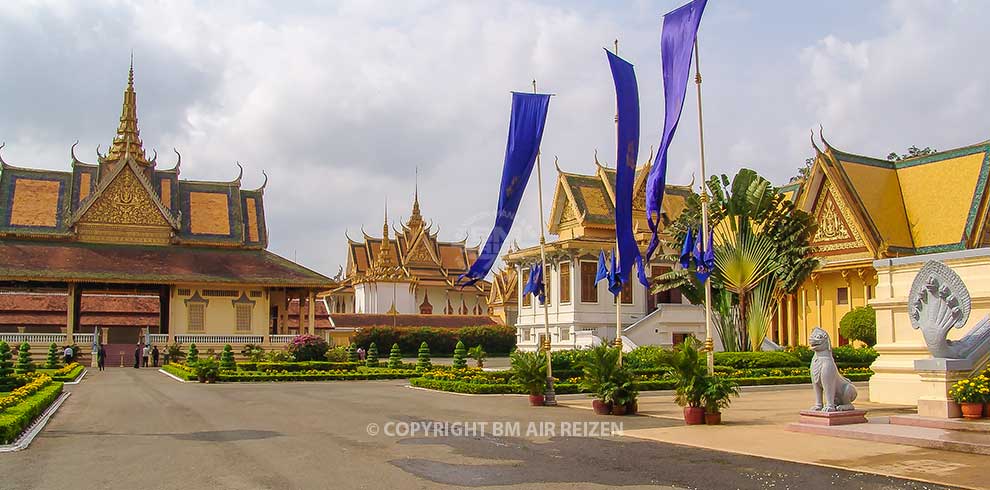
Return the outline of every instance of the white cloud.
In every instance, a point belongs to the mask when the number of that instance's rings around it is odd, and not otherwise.
[[[543,145],[545,208],[549,208],[554,179],[551,161],[556,154],[565,170],[591,172],[596,147],[603,162],[614,162],[614,92],[602,49],[620,37],[620,52],[637,66],[643,111],[642,160],[659,138],[663,107],[659,77],[659,15],[680,1],[638,2],[624,10],[590,3],[514,2],[340,2],[329,6],[302,4],[161,2],[2,2],[0,8],[0,92],[6,96],[0,138],[9,142],[3,157],[11,163],[66,169],[69,145],[79,138],[78,156],[92,161],[96,144],[108,145],[116,126],[128,55],[134,49],[142,138],[169,163],[172,146],[182,150],[184,178],[229,180],[236,175],[235,160],[245,164],[245,187],[260,185],[262,168],[272,176],[265,196],[272,249],[331,275],[344,260],[344,231],[380,233],[383,199],[388,196],[393,221],[410,213],[414,168],[419,165],[422,212],[441,226],[442,239],[480,241],[490,227],[504,149],[510,90],[528,90],[534,77],[542,90],[554,92]],[[858,3],[847,4],[848,16],[818,26],[758,4],[711,3],[702,26],[706,137],[709,171],[732,172],[741,165],[753,167],[777,181],[785,181],[809,153],[807,129],[824,122],[830,141],[850,151],[880,155],[915,144],[944,147],[970,143],[984,138],[987,68],[979,57],[989,38],[980,22],[987,17],[985,4],[896,2],[887,6],[877,20],[866,20]],[[698,147],[693,83],[671,153],[670,183],[686,183],[696,171]],[[538,231],[535,188],[529,189],[514,233],[523,245],[535,243]],[[803,21],[803,33],[787,29]]]

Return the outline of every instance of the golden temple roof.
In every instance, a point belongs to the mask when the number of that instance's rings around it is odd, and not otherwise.
[[[990,141],[895,162],[849,153],[836,149],[823,139],[824,149],[816,147],[815,163],[807,180],[794,195],[799,207],[813,214],[819,224],[817,246],[819,254],[845,257],[882,258],[978,247],[990,243],[987,234],[987,178],[990,171]],[[858,245],[850,245],[857,239]]]
[[[438,232],[434,230],[432,224],[427,225],[421,213],[417,190],[414,195],[411,217],[396,231],[395,238],[391,238],[388,228],[387,215],[381,239],[364,234],[362,242],[348,238],[348,252],[346,270],[346,283],[352,284],[358,282],[400,278],[404,281],[415,281],[418,285],[444,287],[454,289],[458,277],[466,272],[478,255],[478,247],[468,247],[464,240],[457,242],[446,242],[438,240]],[[477,291],[487,291],[489,284],[483,280],[469,288]],[[389,274],[381,275],[387,267]]]

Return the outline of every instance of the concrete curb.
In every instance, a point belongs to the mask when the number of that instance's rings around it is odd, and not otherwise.
[[[84,368],[83,372],[72,381],[68,382],[63,382],[64,385],[75,385],[80,383],[84,377],[88,372],[88,368]]]
[[[163,369],[159,369],[158,372],[163,374],[181,383],[190,383],[191,381],[184,380],[170,373],[169,373]]]
[[[63,392],[18,438],[14,443],[6,445],[0,445],[0,453],[9,452],[14,452],[26,449],[45,426],[64,401],[72,393],[68,392]]]
[[[471,397],[522,397],[527,395],[515,394],[474,394],[453,392],[420,387],[418,387],[407,384],[404,387],[415,390],[419,390],[434,393],[438,393]]]

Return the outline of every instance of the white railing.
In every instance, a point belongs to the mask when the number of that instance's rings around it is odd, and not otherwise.
[[[87,345],[91,346],[94,338],[94,334],[90,333],[85,333],[83,334],[74,334],[73,337],[74,343],[81,346],[83,345]]]
[[[25,342],[32,343],[53,343],[61,344],[66,341],[66,334],[60,333],[0,333],[0,340],[9,343],[21,343]]]
[[[174,336],[176,342],[182,344],[188,344],[192,343],[201,344],[262,344],[264,336],[258,335],[220,335],[198,334],[182,334]]]
[[[168,342],[168,334],[150,334],[150,342],[153,344],[164,344]]]
[[[291,343],[292,339],[296,337],[296,335],[269,335],[269,342],[272,344],[286,344]]]

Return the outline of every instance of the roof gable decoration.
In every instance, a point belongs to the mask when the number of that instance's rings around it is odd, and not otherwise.
[[[71,217],[70,226],[82,222],[128,225],[169,226],[176,231],[179,227],[179,222],[162,203],[141,170],[136,167],[134,160],[129,158],[124,164],[115,168],[112,174],[103,181],[96,190]]]
[[[856,213],[850,206],[842,190],[846,182],[837,180],[825,168],[825,155],[820,154],[813,167],[809,179],[809,193],[802,197],[803,209],[814,217],[818,227],[810,243],[816,255],[827,256],[840,255],[861,258],[877,258],[886,254],[886,245],[878,239],[876,234],[864,234],[864,230],[871,230],[872,223],[861,221],[869,218],[864,212]]]
[[[561,230],[565,230],[577,225],[582,224],[586,215],[578,206],[572,193],[570,185],[567,180],[567,174],[560,172],[558,178],[558,183],[553,198],[549,222],[548,231],[552,234],[559,235]]]

